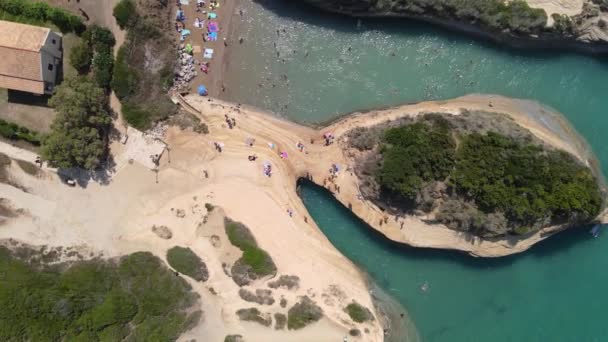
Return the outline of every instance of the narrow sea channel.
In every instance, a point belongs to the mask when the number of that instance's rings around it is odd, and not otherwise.
[[[227,83],[229,99],[257,106],[301,122],[323,122],[347,112],[432,99],[446,99],[470,93],[490,93],[539,101],[562,113],[588,142],[599,160],[604,173],[608,173],[608,147],[605,136],[608,131],[608,62],[594,57],[565,53],[514,50],[479,41],[427,25],[398,20],[364,20],[358,25],[357,20],[327,15],[281,0],[252,1],[242,0],[244,15],[240,30],[234,35],[245,38],[243,44],[234,46]],[[608,295],[602,290],[607,281],[606,233],[593,240],[585,229],[573,230],[550,239],[522,255],[494,260],[478,259],[451,252],[414,249],[393,244],[374,234],[322,190],[306,184],[301,190],[304,202],[318,225],[339,250],[369,273],[376,282],[406,308],[424,341],[604,341],[608,339],[608,326],[603,320],[608,307]],[[423,292],[419,287],[427,282],[430,290]]]

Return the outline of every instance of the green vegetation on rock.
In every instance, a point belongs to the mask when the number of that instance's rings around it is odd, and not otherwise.
[[[504,1],[500,0],[390,0],[386,1],[368,0],[304,0],[326,10],[355,15],[406,15],[424,18],[430,17],[467,23],[496,32],[508,32],[519,35],[537,34],[551,29],[546,27],[548,14],[542,9],[530,7],[525,0]]]
[[[2,0],[0,3],[0,20],[5,20],[35,25],[43,25],[47,23],[54,25],[60,29],[62,33],[67,33],[71,32],[78,33],[84,31],[85,27],[80,17],[72,14],[60,8],[53,7],[44,2],[36,2],[25,0]]]
[[[600,212],[603,200],[597,181],[590,168],[583,165],[572,155],[545,145],[515,123],[498,115],[489,118],[486,112],[458,118],[448,115],[430,114],[420,119],[374,128],[369,132],[358,131],[351,135],[351,146],[368,152],[360,177],[367,177],[363,188],[366,196],[389,208],[395,215],[420,210],[434,214],[435,220],[457,230],[470,232],[485,237],[501,236],[507,234],[525,234],[553,224],[582,224],[593,220]],[[368,141],[379,141],[376,147],[379,154],[368,149]],[[503,129],[505,134],[494,132]]]
[[[196,300],[196,296],[184,280],[173,275],[158,258],[148,253],[140,252],[125,256],[116,261],[95,260],[78,262],[71,265],[46,266],[30,264],[19,259],[4,247],[0,247],[0,306],[0,340],[5,341],[126,341],[174,341],[184,331],[192,327],[200,317],[201,312],[187,313]]]
[[[232,270],[233,278],[237,284],[242,285],[248,284],[251,279],[256,279],[260,277],[276,274],[277,269],[272,259],[266,251],[258,247],[256,240],[247,227],[240,223],[225,218],[225,230],[229,240],[232,244],[240,249],[243,253],[242,257],[235,263]]]
[[[170,266],[179,272],[188,276],[198,281],[206,281],[209,277],[206,264],[189,248],[176,246],[167,251],[167,261]]]
[[[319,321],[323,316],[323,312],[321,308],[315,304],[316,303],[306,296],[304,296],[301,301],[297,303],[288,310],[287,326],[289,330],[297,330],[303,328],[308,325],[315,322]]]
[[[354,322],[361,323],[371,320],[373,316],[369,309],[364,307],[354,301],[346,306],[345,310]]]
[[[55,108],[57,115],[51,127],[52,131],[43,141],[41,149],[41,156],[53,166],[62,168],[79,167],[92,170],[99,166],[106,151],[106,138],[111,122],[111,118],[107,110],[107,97],[103,89],[98,87],[92,80],[85,76],[67,78],[61,85],[57,87],[54,95],[49,101],[49,105]]]

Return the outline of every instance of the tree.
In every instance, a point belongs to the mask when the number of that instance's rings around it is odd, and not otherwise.
[[[107,99],[102,88],[98,87],[90,78],[80,76],[66,79],[56,90],[56,92],[49,101],[50,105],[55,108],[57,115],[51,127],[52,131],[42,144],[41,153],[43,159],[48,160],[52,166],[64,168],[79,167],[91,170],[99,166],[106,149],[105,139],[111,120],[107,110]]]
[[[117,23],[121,29],[124,29],[132,25],[132,24],[137,17],[136,8],[135,3],[131,0],[122,0],[113,8],[113,15],[116,19]]]

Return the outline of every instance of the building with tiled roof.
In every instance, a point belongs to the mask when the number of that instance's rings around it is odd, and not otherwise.
[[[58,72],[62,65],[62,36],[52,31],[48,28],[22,24],[0,20],[0,67],[0,88],[12,89],[37,94],[51,94],[57,82]]]

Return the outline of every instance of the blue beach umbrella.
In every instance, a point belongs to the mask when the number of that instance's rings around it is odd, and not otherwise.
[[[207,94],[207,88],[203,85],[199,85],[198,88],[198,94],[201,96],[206,96]]]

